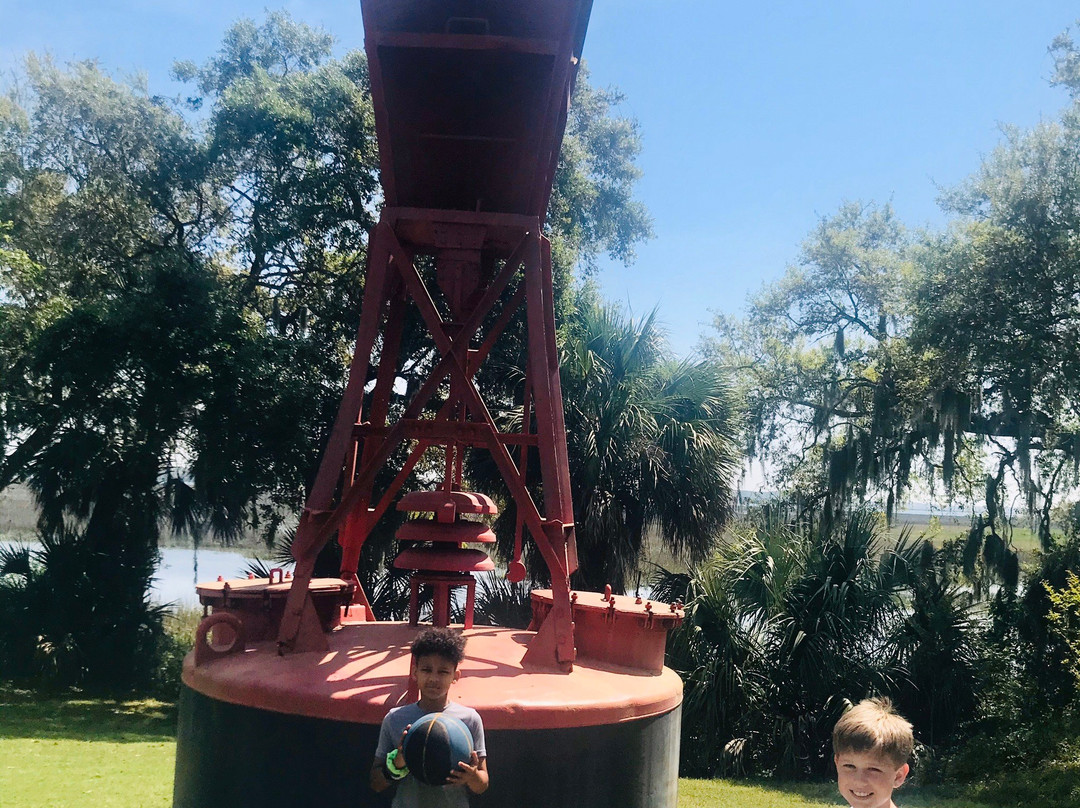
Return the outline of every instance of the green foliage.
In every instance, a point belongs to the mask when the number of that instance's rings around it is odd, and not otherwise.
[[[980,694],[984,688],[985,654],[984,630],[985,610],[975,596],[971,575],[962,569],[960,543],[947,543],[936,551],[929,542],[921,541],[912,547],[907,565],[904,618],[900,628],[889,639],[892,661],[903,672],[893,685],[892,694],[900,711],[918,728],[920,741],[930,748],[944,751],[962,741],[962,728],[977,712]],[[1005,589],[1002,597],[1008,597],[1011,590]]]
[[[1063,708],[1049,706],[1035,679],[1018,675],[1013,648],[997,648],[986,660],[981,672],[984,682],[975,719],[966,724],[962,745],[936,765],[934,774],[967,787],[981,798],[999,805],[1019,805],[1038,804],[1069,806],[1080,806],[1080,744],[1080,713],[1074,705]]]
[[[201,92],[209,96],[219,96],[235,85],[260,73],[264,73],[279,78],[291,73],[308,73],[326,62],[330,56],[333,40],[332,36],[320,29],[314,29],[293,20],[287,11],[267,12],[265,21],[261,26],[249,19],[241,19],[226,32],[220,53],[201,68],[188,61],[177,62],[174,67],[174,76],[181,81],[195,80]],[[191,100],[197,104],[204,99],[200,98]]]
[[[805,243],[798,265],[755,297],[745,319],[720,318],[707,350],[740,370],[750,404],[749,445],[774,466],[778,482],[811,504],[823,502],[836,512],[863,501],[880,502],[889,517],[919,477],[932,491],[967,500],[984,511],[971,540],[995,558],[999,578],[1011,587],[1017,582],[1017,563],[1009,547],[1007,492],[1019,489],[1044,547],[1051,543],[1051,515],[1058,499],[1080,481],[1077,405],[1080,400],[1080,319],[1076,314],[1080,179],[1080,108],[1075,103],[1055,121],[1026,132],[1013,129],[968,181],[942,195],[942,205],[953,221],[944,233],[905,231],[889,208],[847,203],[822,221]],[[1075,93],[1076,51],[1066,35],[1054,42],[1058,81]]]
[[[223,536],[235,535],[266,485],[236,474],[237,465],[218,459],[231,448],[249,452],[253,444],[199,442],[205,418],[225,431],[241,417],[233,398],[222,413],[221,382],[242,374],[234,360],[245,361],[248,381],[282,373],[255,367],[251,359],[278,346],[237,305],[228,275],[207,252],[220,210],[205,178],[206,154],[182,116],[132,87],[117,84],[92,64],[77,65],[69,71],[31,60],[28,69],[28,104],[19,116],[21,137],[7,139],[0,217],[10,221],[9,241],[25,259],[6,264],[0,310],[0,349],[6,370],[0,377],[0,424],[8,439],[0,466],[0,484],[25,479],[40,506],[41,566],[8,591],[9,606],[24,613],[6,673],[57,685],[127,689],[147,686],[162,637],[160,612],[149,605],[147,590],[156,560],[156,540],[162,524],[191,529],[207,517]],[[206,466],[229,469],[224,480],[205,474]]]
[[[960,744],[934,762],[935,773],[955,781],[972,783],[982,797],[1004,805],[1046,800],[1047,804],[1076,805],[1080,791],[1076,791],[1080,711],[1075,678],[1069,674],[1075,663],[1066,644],[1054,633],[1050,594],[1067,590],[1069,576],[1080,568],[1080,557],[1075,540],[1058,544],[1038,558],[1038,564],[1028,571],[1020,595],[1003,587],[991,601],[981,628],[983,650],[972,669],[978,683],[978,696],[971,714],[960,724]],[[937,662],[940,671],[950,671],[950,660],[942,656]],[[1035,797],[1041,787],[1046,794]]]
[[[737,415],[725,375],[713,362],[675,361],[653,314],[637,322],[616,308],[598,303],[589,287],[584,287],[572,314],[564,321],[559,358],[579,568],[571,580],[575,588],[602,591],[607,583],[618,593],[638,580],[646,562],[647,537],[653,537],[672,555],[693,564],[707,556],[730,513],[738,463]],[[478,490],[496,492],[504,490],[499,472],[486,457],[473,458],[470,477]],[[517,515],[510,499],[495,524],[500,555],[511,558]],[[543,581],[544,567],[531,544],[525,544],[522,555],[535,581]],[[521,423],[522,408],[508,404],[497,416],[512,427]],[[531,452],[527,478],[531,483],[541,477],[536,452]],[[534,484],[534,497],[543,494]]]
[[[616,308],[583,301],[571,323],[559,354],[580,568],[575,585],[600,591],[607,582],[620,592],[642,564],[646,534],[652,529],[671,554],[695,563],[706,556],[731,512],[733,488],[737,473],[736,414],[725,376],[713,362],[674,361],[653,313],[639,322],[628,318]]]
[[[961,537],[936,548],[929,541],[902,536],[895,543],[882,541],[881,523],[874,515],[858,512],[840,521],[821,519],[812,524],[788,521],[799,509],[768,505],[753,523],[730,531],[720,552],[688,575],[660,572],[652,582],[654,595],[686,601],[686,622],[669,638],[668,663],[684,677],[683,768],[687,773],[825,775],[830,757],[829,734],[842,706],[876,692],[890,696],[914,725],[920,750],[916,767],[921,779],[971,783],[982,799],[1001,805],[1029,804],[1044,782],[1046,804],[1075,805],[1080,713],[1072,632],[1080,557],[1075,539],[1057,544],[1028,572],[1020,594],[1007,587],[996,588],[990,598],[978,594],[988,574],[986,558],[977,559],[970,579],[965,571],[969,542]]]
[[[887,209],[845,205],[810,237],[799,267],[757,297],[745,322],[723,321],[710,350],[744,371],[740,381],[751,403],[752,447],[771,461],[805,515],[822,506],[827,524],[863,501],[881,502],[888,516],[919,476],[932,491],[978,503],[968,536],[918,552],[903,588],[903,621],[882,648],[891,667],[889,691],[936,756],[926,771],[983,783],[983,795],[1003,802],[1075,804],[1077,691],[1072,583],[1080,563],[1068,495],[1078,481],[1077,416],[1080,371],[1077,262],[1080,112],[1073,106],[1057,121],[1028,132],[1008,131],[1003,144],[964,185],[945,194],[942,202],[955,219],[946,233],[904,233]],[[1025,571],[1013,546],[1006,493],[1018,489],[1035,525],[1041,551]],[[1067,63],[1076,59],[1069,40],[1057,41],[1058,80],[1076,90]]]
[[[1043,805],[1058,808],[1080,808],[1080,766],[1073,764],[1056,764],[1033,770],[1011,771],[1007,775],[995,774],[981,782],[973,783],[967,789],[973,798],[990,805],[1005,806]],[[1072,758],[1075,762],[1075,751]]]
[[[525,582],[515,584],[496,572],[477,577],[474,612],[476,625],[488,625],[522,629],[527,628],[531,622],[532,610],[530,595],[531,587]],[[457,623],[462,619],[455,615],[454,619]]]
[[[1080,538],[1074,535],[1067,540],[1054,544],[1051,549],[1040,556],[1038,564],[1026,578],[1026,585],[1013,610],[1000,615],[998,631],[1002,645],[1009,643],[1015,650],[1015,657],[1035,689],[1030,695],[1033,705],[1040,703],[1045,711],[1062,710],[1075,703],[1080,690],[1071,672],[1077,664],[1069,648],[1067,632],[1064,636],[1049,616],[1056,610],[1052,594],[1068,592],[1070,576],[1080,575]],[[1068,605],[1067,594],[1063,605]]]
[[[48,575],[62,548],[76,556],[105,592],[95,610],[87,587],[62,586],[101,619],[141,602],[150,628],[161,622],[144,603],[161,528],[197,532],[209,527],[228,540],[248,524],[266,522],[271,533],[286,512],[302,501],[305,478],[316,462],[322,431],[334,412],[341,368],[353,322],[320,268],[328,264],[335,279],[354,275],[358,260],[327,259],[324,236],[349,245],[312,209],[350,211],[341,201],[349,194],[362,207],[375,198],[373,172],[356,169],[373,151],[358,134],[371,114],[364,91],[339,67],[309,78],[282,76],[283,91],[262,72],[232,93],[228,121],[212,120],[212,136],[204,139],[179,111],[133,87],[117,83],[91,63],[68,70],[31,60],[21,107],[13,98],[4,105],[0,219],[11,223],[5,230],[0,302],[0,436],[5,437],[0,484],[27,480],[40,506],[42,541],[54,551],[41,558]],[[297,272],[312,280],[303,292],[289,292],[306,305],[334,300],[324,317],[299,329],[288,324],[297,312],[268,304],[251,271],[242,276],[236,257],[299,255]],[[91,670],[97,658],[85,649],[109,633],[72,618],[71,629],[90,633],[48,641],[55,676],[66,683],[104,682],[111,673]],[[293,172],[271,186],[255,180],[288,163]],[[270,225],[276,210],[302,211],[276,230]],[[98,558],[131,559],[107,570],[89,561]],[[293,228],[296,239],[282,246],[282,230]],[[251,232],[273,231],[266,241],[251,241]],[[352,177],[344,191],[331,175]],[[355,231],[371,222],[364,211]],[[237,123],[254,121],[245,133]]]
[[[1070,665],[1073,675],[1080,685],[1080,577],[1071,570],[1066,573],[1066,586],[1057,591],[1047,582],[1043,582],[1050,604],[1050,609],[1046,616],[1048,626],[1052,634],[1059,640],[1066,650],[1066,664]]]
[[[1036,680],[1017,676],[1011,649],[1000,649],[991,659],[992,664],[985,672],[987,683],[982,696],[977,719],[969,724],[963,746],[944,762],[941,774],[987,802],[999,805],[1050,805],[1074,808],[1080,804],[1080,713],[1075,704],[1064,708],[1047,704]]]
[[[832,727],[846,705],[874,693],[889,694],[903,703],[924,741],[943,744],[956,740],[959,722],[972,714],[980,682],[971,672],[980,658],[978,626],[954,584],[946,585],[944,553],[923,542],[904,539],[890,547],[881,542],[880,524],[873,514],[860,511],[842,522],[792,529],[771,510],[756,524],[732,532],[717,555],[685,579],[686,622],[670,637],[667,662],[685,678],[683,768],[690,773],[821,775],[830,772]]]
[[[783,279],[754,298],[746,319],[717,318],[717,336],[706,344],[706,352],[738,370],[739,387],[749,400],[748,449],[781,470],[782,478],[796,491],[815,502],[824,495],[845,502],[858,499],[876,487],[890,492],[891,500],[906,487],[915,446],[902,443],[903,424],[917,416],[909,399],[920,397],[926,385],[918,372],[919,358],[910,354],[897,334],[904,321],[904,286],[911,274],[911,238],[888,206],[881,208],[847,203],[833,216],[824,218],[804,245],[799,266],[791,268]],[[888,456],[876,445],[885,440],[896,444]]]
[[[174,702],[180,692],[182,681],[183,660],[194,646],[197,627],[203,618],[203,609],[196,607],[177,607],[165,613],[163,617],[163,635],[158,645],[156,657],[156,667],[150,688],[145,693],[166,702]]]
[[[166,641],[162,628],[163,609],[150,604],[145,596],[157,556],[143,552],[142,548],[126,546],[109,553],[96,550],[79,535],[64,533],[42,536],[41,550],[0,550],[0,678],[55,689],[77,686],[91,692],[152,692],[157,663]]]

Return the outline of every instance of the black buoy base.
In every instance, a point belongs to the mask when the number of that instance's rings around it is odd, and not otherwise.
[[[374,725],[300,716],[219,701],[184,686],[180,698],[174,808],[220,808],[225,805],[276,808],[323,805],[387,808],[393,792],[374,794],[367,782],[380,727]],[[492,729],[486,733],[491,787],[485,794],[471,798],[475,808],[676,808],[681,706],[666,713],[612,724],[551,729],[528,729],[528,717],[522,716],[522,729]]]

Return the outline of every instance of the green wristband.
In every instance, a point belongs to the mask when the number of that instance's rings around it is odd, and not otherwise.
[[[397,780],[403,779],[409,774],[409,770],[407,766],[399,768],[395,765],[396,757],[397,759],[398,749],[393,749],[386,755],[386,768],[392,779]]]

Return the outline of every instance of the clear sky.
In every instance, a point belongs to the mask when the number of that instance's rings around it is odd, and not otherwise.
[[[1080,15],[1080,5],[1053,0],[764,1],[739,4],[712,0],[595,0],[584,53],[595,84],[618,86],[627,96],[623,111],[639,120],[644,140],[639,196],[654,217],[656,236],[630,268],[606,264],[598,277],[603,292],[642,315],[657,304],[679,353],[691,351],[712,309],[736,313],[761,285],[780,276],[819,217],[833,212],[843,200],[892,201],[902,220],[912,225],[942,223],[935,201],[939,189],[963,180],[1000,139],[1000,124],[1027,126],[1055,116],[1067,99],[1063,91],[1049,87],[1049,42]],[[174,94],[167,72],[174,59],[201,61],[216,52],[225,29],[240,16],[261,18],[264,8],[287,8],[295,18],[327,29],[337,38],[339,51],[363,47],[359,5],[355,0],[292,0],[287,2],[184,0],[0,0],[0,69],[10,69],[26,51],[49,52],[59,61],[96,57],[111,70],[146,73],[152,93]]]

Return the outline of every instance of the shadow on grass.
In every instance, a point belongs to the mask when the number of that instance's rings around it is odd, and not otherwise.
[[[63,739],[93,741],[132,742],[160,742],[176,740],[176,708],[174,704],[150,700],[116,700],[73,697],[43,697],[27,691],[0,689],[0,739]]]

